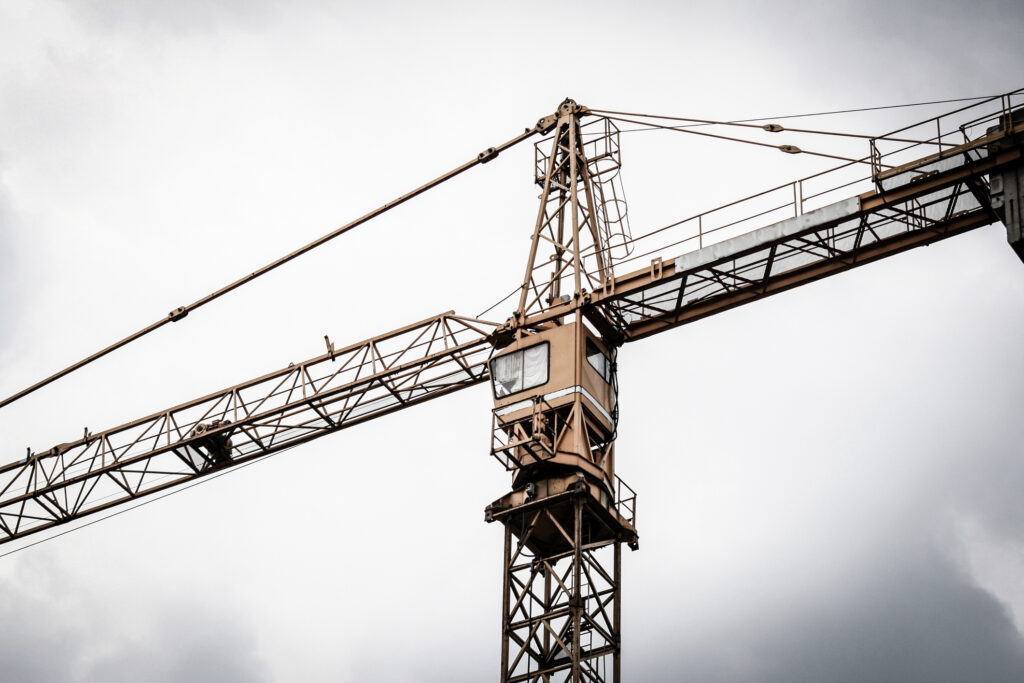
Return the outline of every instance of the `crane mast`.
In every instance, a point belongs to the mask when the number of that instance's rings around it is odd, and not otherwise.
[[[617,351],[625,344],[917,247],[930,244],[1002,220],[1010,245],[1024,261],[1024,109],[1013,105],[1017,90],[870,140],[864,159],[778,186],[635,238],[630,233],[619,180],[618,131],[611,117],[568,100],[508,144],[487,150],[449,176],[483,162],[533,133],[553,134],[535,146],[540,203],[516,308],[503,324],[447,312],[339,349],[325,336],[326,353],[135,421],[38,451],[0,467],[0,544],[14,541],[485,381],[493,393],[491,454],[511,473],[511,489],[485,507],[485,519],[504,527],[500,681],[619,682],[621,675],[621,545],[637,550],[636,495],[616,474],[615,442],[618,430]],[[866,164],[871,175],[849,177]]]
[[[588,159],[587,148],[600,147],[612,130],[584,145],[580,119],[588,110],[569,99],[560,104],[555,132],[540,183],[543,191],[518,306],[506,326],[508,344],[489,362],[494,397],[492,453],[513,473],[513,490],[486,507],[484,519],[504,525],[501,683],[540,680],[612,681],[620,680],[621,546],[639,547],[635,521],[635,496],[615,473],[614,443],[617,425],[615,345],[586,327],[581,312],[587,290],[613,278],[608,248],[599,225],[599,159]],[[555,303],[565,309],[538,324],[529,322],[531,313],[547,310]]]

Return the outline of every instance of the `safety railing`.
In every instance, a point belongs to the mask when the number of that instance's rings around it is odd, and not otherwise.
[[[592,192],[594,213],[598,229],[602,237],[605,261],[620,260],[629,256],[633,248],[633,243],[626,200],[621,175],[620,130],[613,120],[599,118],[581,127],[583,135],[582,149],[587,161],[588,190]],[[549,139],[535,143],[535,183],[543,187],[550,163],[551,145]]]
[[[1024,91],[1018,90],[964,106],[953,111],[932,117],[869,140],[872,179],[878,190],[888,189],[884,180],[903,174],[924,175],[934,170],[934,166],[951,157],[966,154],[977,160],[985,155],[987,143],[1005,131],[1013,110],[1024,103]]]
[[[636,507],[637,495],[635,491],[629,486],[616,474],[615,508],[619,515],[632,526],[636,527]]]
[[[542,397],[536,397],[521,408],[502,414],[507,408],[496,408],[492,413],[491,455],[497,459],[508,471],[512,471],[532,462],[547,460],[554,456],[554,440],[557,428],[558,415]],[[530,409],[529,415],[522,415],[525,409]]]
[[[645,267],[655,256],[673,256],[701,249],[762,227],[801,215],[857,194],[887,188],[895,175],[923,175],[931,172],[944,160],[967,153],[978,159],[985,154],[994,129],[1010,119],[1011,111],[1024,105],[1024,88],[966,105],[955,110],[867,139],[862,157],[685,218],[632,238],[633,252],[627,257],[613,261],[618,273]],[[587,272],[594,278],[598,273],[590,254],[585,254],[584,262]],[[965,153],[963,145],[977,144]]]

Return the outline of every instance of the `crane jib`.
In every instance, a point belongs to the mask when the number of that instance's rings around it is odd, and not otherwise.
[[[393,412],[486,381],[492,323],[445,313],[281,370],[151,416],[62,445],[0,468],[0,544],[140,498]]]

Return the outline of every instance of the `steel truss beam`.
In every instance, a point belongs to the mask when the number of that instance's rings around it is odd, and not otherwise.
[[[550,154],[543,154],[538,146],[538,169],[537,182],[542,186],[540,205],[516,315],[520,318],[532,312],[542,310],[564,295],[571,296],[585,286],[593,288],[609,276],[607,249],[597,247],[603,242],[602,233],[610,234],[607,226],[599,220],[605,207],[595,196],[603,196],[603,192],[595,192],[602,172],[588,161],[585,147],[593,146],[597,141],[585,143],[581,134],[579,118],[587,114],[587,109],[568,99],[559,106],[556,134],[552,137]],[[596,269],[596,275],[588,275],[588,268]],[[589,259],[584,255],[588,248],[592,252]],[[605,137],[611,139],[614,135],[610,130]]]
[[[632,341],[919,246],[930,244],[1000,220],[991,202],[987,177],[1024,166],[1024,149],[1019,145],[1024,123],[1014,126],[876,175],[875,190],[803,214],[794,199],[794,217],[673,258],[655,257],[648,267],[619,276],[582,296],[580,301],[567,301],[530,315],[518,325],[539,329],[578,310],[611,342]]]
[[[512,524],[505,524],[503,627],[501,683],[552,681],[601,683],[620,680],[620,655],[621,539],[589,543],[584,533],[600,520],[593,515],[586,495],[581,493],[571,497],[569,515],[553,513],[556,505],[566,506],[564,501],[524,512],[519,538],[515,536]],[[561,534],[566,550],[552,554],[534,553],[529,548],[533,531],[541,524],[552,525]]]
[[[336,431],[485,381],[493,324],[448,312],[338,350],[328,341],[328,353],[164,411],[97,434],[86,433],[81,438],[0,468],[0,543],[8,542],[187,482],[226,468],[286,449]]]

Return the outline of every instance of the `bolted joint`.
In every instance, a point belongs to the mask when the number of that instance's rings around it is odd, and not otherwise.
[[[557,112],[559,117],[574,115],[582,116],[590,114],[589,108],[579,104],[570,98],[566,98],[559,106]]]
[[[188,314],[188,309],[184,307],[180,306],[173,310],[168,314],[168,318],[172,321],[177,321],[187,316]]]
[[[538,120],[535,127],[540,134],[547,134],[554,128],[557,123],[557,115],[549,115]]]
[[[501,349],[509,345],[515,340],[515,333],[516,325],[515,316],[509,318],[506,322],[499,326],[489,335],[488,339],[492,346],[497,350]]]
[[[485,164],[497,157],[499,153],[493,146],[483,151],[478,154],[478,160],[480,164]]]

